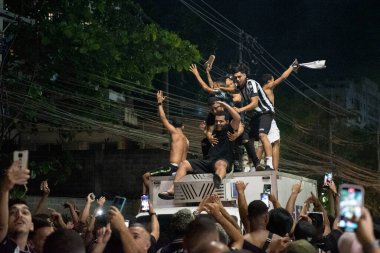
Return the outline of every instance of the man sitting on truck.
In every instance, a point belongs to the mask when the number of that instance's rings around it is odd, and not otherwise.
[[[178,181],[189,173],[189,172],[198,174],[205,173],[214,173],[213,180],[215,188],[220,188],[222,180],[231,168],[231,163],[233,160],[233,142],[230,141],[228,137],[228,133],[234,133],[238,131],[240,120],[240,115],[230,106],[227,103],[219,101],[218,104],[226,110],[216,112],[215,118],[215,125],[213,133],[217,139],[217,143],[213,144],[208,153],[203,159],[194,159],[182,161],[175,176],[174,182]],[[174,184],[166,191],[158,194],[159,198],[167,200],[174,199]],[[232,118],[231,122],[229,119],[228,113]]]

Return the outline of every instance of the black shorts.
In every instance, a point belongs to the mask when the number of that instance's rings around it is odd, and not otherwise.
[[[250,122],[250,126],[251,130],[249,134],[249,137],[255,139],[257,142],[259,139],[259,134],[262,133],[268,134],[270,130],[272,121],[274,117],[273,113],[265,113],[261,114],[258,114],[253,117]]]
[[[152,176],[172,176],[177,170],[178,168],[179,167],[170,163],[165,166],[162,166],[157,169],[156,169],[149,171],[151,177]]]
[[[226,160],[221,158],[219,159],[192,159],[188,160],[192,168],[192,173],[195,174],[213,173],[215,172],[215,168],[214,167],[216,162],[220,160],[222,160],[226,161],[227,165],[226,171],[229,172],[230,172],[231,166],[230,162],[229,162]]]

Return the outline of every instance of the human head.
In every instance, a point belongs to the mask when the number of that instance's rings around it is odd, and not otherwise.
[[[200,217],[190,222],[186,230],[184,238],[184,245],[188,253],[198,252],[197,248],[203,246],[203,245],[212,241],[219,241],[219,234],[214,221],[208,218],[204,217]]]
[[[147,252],[151,245],[150,239],[150,235],[149,233],[143,225],[139,223],[134,223],[129,227],[129,231],[130,231],[137,245],[142,252]]]
[[[176,128],[183,128],[183,122],[180,118],[174,117],[172,117],[171,122],[172,125]]]
[[[227,112],[223,111],[218,111],[215,115],[215,130],[220,131],[224,128],[223,127],[229,123],[229,118]]]
[[[305,220],[299,220],[296,225],[294,230],[294,234],[295,240],[299,240],[304,239],[310,242],[314,239],[316,238],[317,232],[315,227],[311,224]]]
[[[33,229],[33,225],[31,212],[27,204],[24,200],[20,199],[11,199],[8,203],[9,212],[8,225],[8,234],[11,238],[15,239],[19,237],[20,236],[28,236],[29,232],[34,230]]]
[[[85,248],[83,240],[79,235],[79,234],[72,230],[63,229],[59,229],[48,236],[43,247],[43,253],[68,253],[66,252],[75,253],[85,253]]]
[[[208,106],[210,110],[210,112],[214,115],[219,111],[224,111],[223,107],[220,106],[219,103],[217,103],[220,99],[216,97],[209,97],[208,100]]]
[[[290,233],[293,225],[293,219],[291,215],[286,209],[282,208],[274,208],[276,209],[272,209],[269,213],[269,221],[267,225],[267,229],[271,232],[275,234],[277,234],[283,237],[284,236]]]
[[[194,220],[194,217],[192,213],[189,209],[185,208],[174,213],[171,219],[170,228],[172,239],[181,238],[185,235],[185,232],[187,227],[190,222]]]
[[[271,84],[269,83],[274,81],[274,79],[273,75],[269,74],[263,74],[261,77],[260,81],[260,85],[263,86],[268,85],[266,84]]]
[[[317,252],[315,248],[310,243],[305,240],[299,240],[297,241],[291,242],[287,248],[286,253],[315,253]]]
[[[46,219],[45,218],[33,217],[32,219],[34,226],[34,231],[30,232],[29,235],[29,243],[31,247],[35,253],[42,253],[43,251],[43,247],[46,239],[50,234],[54,232],[54,228],[51,223]]]
[[[248,215],[251,225],[251,227],[254,227],[258,225],[262,226],[267,225],[269,218],[267,205],[262,201],[260,200],[253,200],[248,206]]]
[[[233,68],[233,74],[236,81],[239,86],[240,87],[241,87],[245,86],[247,79],[248,69],[244,64],[240,64],[234,67]]]

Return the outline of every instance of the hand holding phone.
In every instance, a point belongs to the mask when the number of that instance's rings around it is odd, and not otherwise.
[[[123,209],[126,201],[126,198],[124,197],[119,196],[115,196],[115,197],[111,205],[111,206],[115,206],[121,213]]]
[[[141,211],[144,212],[148,212],[149,210],[149,199],[148,195],[142,195],[141,198]]]
[[[339,226],[342,230],[351,232],[357,229],[359,220],[362,214],[362,210],[364,199],[364,187],[357,185],[344,184],[339,187],[340,197],[340,212],[339,216],[340,216]]]
[[[20,161],[20,165],[19,169],[25,169],[27,168],[28,160],[28,154],[29,154],[28,150],[24,150],[22,151],[14,151],[13,154],[13,161]]]
[[[267,206],[269,209],[269,197],[268,193],[261,193],[260,195],[261,201],[263,201]]]
[[[264,184],[263,189],[263,193],[267,193],[269,196],[271,193],[271,184]]]
[[[333,179],[333,175],[332,172],[326,172],[324,178],[324,182],[323,187],[329,187],[329,186],[331,183]]]

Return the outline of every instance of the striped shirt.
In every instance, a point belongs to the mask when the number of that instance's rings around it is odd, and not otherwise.
[[[271,112],[274,113],[274,107],[267,96],[262,88],[259,84],[259,83],[254,80],[248,78],[245,87],[239,88],[245,105],[251,103],[251,98],[254,97],[258,96],[258,105],[254,110],[259,113]]]

